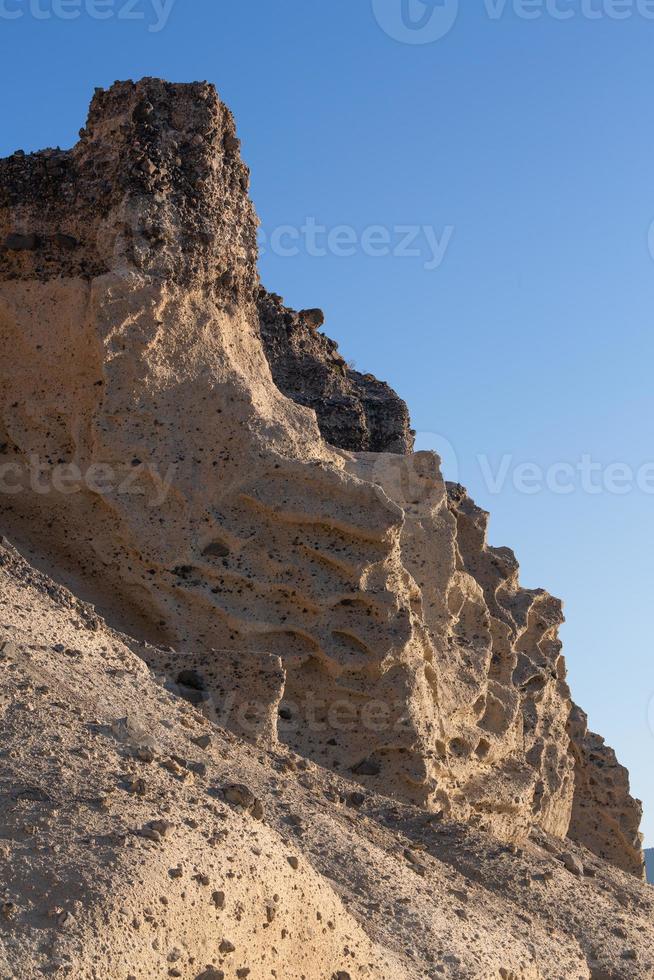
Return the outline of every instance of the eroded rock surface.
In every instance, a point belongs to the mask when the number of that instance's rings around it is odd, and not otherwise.
[[[629,795],[629,772],[618,762],[615,752],[607,745],[602,737],[588,730],[587,716],[574,704],[569,721],[569,730],[575,763],[575,789],[569,834],[571,838],[580,842],[602,858],[639,877],[644,877],[644,860],[642,836],[639,831],[642,817],[642,806]]]
[[[252,296],[257,290],[256,216],[248,197],[249,171],[241,161],[232,113],[217,99],[214,87],[203,82],[182,87],[151,78],[135,86],[133,82],[116,83],[110,90],[97,89],[79,143],[70,151],[50,149],[27,155],[20,151],[0,162],[0,278],[10,280],[43,282],[58,278],[92,280],[111,272],[131,270],[161,280],[170,275],[177,285],[199,283],[228,297]]]
[[[520,847],[359,786],[354,777],[316,765],[285,747],[257,747],[209,722],[198,708],[165,689],[135,652],[143,648],[110,629],[95,610],[25,562],[12,547],[0,544],[0,736],[4,752],[0,777],[0,972],[17,980],[60,974],[74,980],[179,977],[190,980],[242,977],[296,980],[447,978],[451,980],[554,980],[647,979],[654,969],[654,894],[650,888],[579,846],[534,830]]]
[[[301,758],[309,769],[341,774],[349,812],[361,811],[368,794],[384,793],[410,821],[456,821],[522,848],[536,835],[561,841],[558,854],[572,853],[568,835],[617,867],[642,875],[638,804],[630,798],[624,771],[598,764],[598,745],[573,710],[558,635],[562,605],[543,591],[521,589],[513,552],[486,545],[487,517],[459,486],[446,486],[434,453],[412,453],[407,409],[385,385],[343,367],[332,343],[319,333],[320,311],[291,312],[261,288],[256,271],[256,221],[231,116],[207,84],[176,85],[150,79],[97,92],[81,142],[72,150],[13,157],[0,164],[0,461],[4,480],[0,501],[0,526],[33,562],[94,604],[172,699],[262,751]],[[517,977],[574,976],[523,958],[511,969]],[[478,953],[478,972],[458,973],[452,964],[451,976],[492,976],[505,966]],[[130,801],[148,797],[147,776],[130,772]],[[584,963],[601,962],[606,947],[584,948]],[[412,856],[408,875],[421,877],[421,858]],[[181,764],[174,757],[165,771],[178,778]],[[372,976],[385,976],[372,951]],[[589,964],[578,976],[603,976]],[[146,839],[160,830],[144,823]]]
[[[385,384],[370,374],[363,374],[350,367],[338,350],[337,344],[319,330],[324,319],[320,310],[295,311],[285,307],[280,297],[261,288],[258,302],[262,340],[275,384],[289,398],[314,410],[322,436],[330,444],[348,450],[407,454],[412,451],[414,439],[406,404]]]

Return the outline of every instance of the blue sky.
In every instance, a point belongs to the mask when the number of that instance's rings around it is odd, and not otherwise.
[[[177,81],[210,79],[236,114],[265,238],[262,271],[265,283],[297,307],[321,306],[345,357],[391,382],[409,403],[422,446],[442,449],[448,477],[464,482],[481,505],[492,511],[491,541],[517,550],[526,586],[543,586],[565,599],[568,621],[563,633],[574,695],[631,770],[634,792],[645,800],[647,842],[654,846],[654,665],[651,614],[654,573],[654,449],[653,428],[654,210],[654,23],[643,0],[550,0],[528,4],[513,0],[440,0],[260,0],[0,0],[0,154],[74,143],[94,86],[153,74]]]

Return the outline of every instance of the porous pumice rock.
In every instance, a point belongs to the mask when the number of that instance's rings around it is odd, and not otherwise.
[[[259,786],[269,778],[273,760],[257,763],[248,745],[216,730],[216,753],[203,775],[195,775],[201,751],[191,740],[205,729],[202,717],[155,682],[144,663],[104,623],[91,630],[79,617],[84,606],[69,592],[28,566],[13,549],[0,546],[0,589],[2,617],[0,635],[0,720],[3,760],[0,776],[0,870],[4,914],[0,914],[0,975],[28,980],[44,975],[69,976],[77,980],[123,980],[130,975],[145,978],[235,976],[295,978],[329,976],[326,968],[347,969],[356,977],[411,976],[402,959],[370,939],[325,877],[307,861],[292,870],[281,830],[257,818],[253,805],[239,812],[221,803],[215,787],[230,780]],[[147,774],[145,794],[133,796],[126,786],[141,773]],[[163,764],[175,754],[187,780]],[[268,907],[274,908],[274,930],[269,927]],[[144,743],[151,749],[150,761],[143,760]],[[66,653],[77,648],[81,663]]]
[[[575,766],[575,791],[569,832],[569,836],[585,846],[602,858],[642,878],[646,876],[643,839],[639,829],[642,817],[642,806],[629,795],[629,772],[618,761],[615,754],[602,737],[588,730],[587,715],[574,704],[568,723]]]
[[[247,194],[250,173],[241,160],[232,114],[218,99],[213,86],[203,83],[180,87],[151,78],[137,85],[131,82],[117,83],[108,90],[96,89],[85,128],[80,131],[80,141],[71,152],[51,149],[27,155],[20,151],[0,163],[0,278],[27,282],[79,278],[87,282],[109,273],[139,274],[163,281],[169,275],[177,285],[213,287],[225,298],[256,293],[256,219]]]
[[[26,562],[14,548],[0,544],[0,874],[0,976],[20,980],[52,975],[84,980],[180,977],[184,980],[215,980],[248,975],[253,980],[328,980],[345,974],[354,980],[485,980],[512,977],[524,980],[650,979],[654,970],[654,891],[573,841],[566,844],[539,830],[518,849],[468,825],[453,822],[369,789],[358,793],[353,777],[313,766],[283,749],[265,749],[210,724],[197,708],[167,690],[132,650],[133,641],[112,630],[86,603]],[[135,778],[146,782],[143,796],[128,790]]]
[[[577,745],[558,634],[562,606],[546,592],[521,589],[512,552],[486,546],[486,517],[459,487],[446,486],[434,453],[412,453],[407,410],[389,388],[343,368],[325,373],[331,342],[317,334],[320,310],[293,312],[261,288],[256,268],[256,221],[232,117],[209,84],[177,85],[149,78],[97,91],[80,141],[72,150],[14,156],[0,163],[0,455],[7,492],[0,494],[0,525],[25,552],[97,607],[169,689],[208,718],[266,748],[285,747],[324,769],[342,772],[369,792],[378,790],[439,817],[466,822],[518,845],[535,830],[565,838],[590,759]],[[640,843],[633,836],[637,806],[621,782],[622,799],[582,842],[630,871]]]

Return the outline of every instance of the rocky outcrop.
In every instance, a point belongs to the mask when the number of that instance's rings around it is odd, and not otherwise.
[[[519,847],[507,846],[467,825],[451,822],[359,786],[353,775],[322,768],[282,745],[256,747],[207,721],[198,708],[164,688],[143,663],[142,646],[112,630],[92,608],[25,562],[10,545],[0,543],[0,736],[3,752],[0,774],[0,973],[15,980],[62,975],[74,980],[144,978],[286,980],[410,980],[445,977],[449,980],[554,980],[610,978],[648,980],[654,969],[654,892],[576,844],[565,845],[543,832],[534,833]]]
[[[251,297],[257,290],[256,218],[247,194],[250,173],[240,158],[233,117],[209,84],[201,83],[183,87],[152,79],[136,87],[132,82],[117,83],[108,91],[97,89],[79,142],[72,151],[48,150],[28,155],[20,151],[0,162],[0,279],[15,281],[49,281],[63,277],[90,280],[121,271],[144,275],[161,282],[170,276],[179,285],[201,284],[225,301]]]
[[[563,623],[562,604],[542,590],[526,590],[519,588],[517,563],[512,551],[486,547],[487,514],[475,506],[460,486],[448,486],[450,506],[459,525],[458,542],[464,566],[482,587],[490,615],[492,642],[493,709],[503,733],[510,731],[508,720],[511,716],[532,777],[538,779],[533,789],[534,816],[543,811],[536,821],[560,837],[568,835],[601,857],[641,879],[645,875],[640,825],[642,817],[642,804],[630,796],[629,775],[602,738],[588,730],[586,715],[571,701],[557,628]],[[502,739],[503,748],[510,753],[510,743]]]
[[[351,368],[338,351],[337,344],[319,331],[324,319],[321,310],[294,311],[284,306],[280,297],[261,288],[258,303],[262,340],[275,384],[289,398],[314,410],[322,436],[330,444],[348,450],[407,454],[412,451],[414,439],[406,404],[385,384],[370,374],[363,374]]]
[[[479,704],[479,727],[486,732],[478,755],[483,763],[491,766],[492,775],[485,777],[486,808],[492,809],[494,800],[501,791],[508,819],[534,821],[561,838],[567,833],[574,789],[574,775],[566,729],[570,706],[565,665],[557,632],[563,620],[561,603],[544,591],[522,589],[518,580],[519,566],[510,549],[487,546],[488,514],[475,505],[459,485],[448,485],[448,505],[456,520],[459,573],[473,582],[477,591],[476,601],[485,627],[486,686]]]
[[[434,453],[412,453],[407,410],[387,386],[342,367],[332,343],[318,333],[319,311],[294,313],[261,289],[256,273],[255,220],[231,116],[208,84],[178,85],[148,79],[97,92],[81,142],[71,151],[15,156],[0,164],[0,467],[0,527],[43,568],[51,570],[138,644],[138,652],[171,692],[198,706],[206,718],[267,749],[278,747],[441,819],[459,820],[520,845],[535,831],[563,838],[583,805],[580,790],[594,762],[570,720],[571,704],[557,632],[562,619],[560,603],[544,592],[521,589],[513,553],[486,545],[486,517],[459,487],[446,487]],[[624,867],[635,869],[634,805],[622,781],[615,805],[604,792],[585,798],[609,802],[630,850],[606,842],[604,816],[581,841]]]
[[[630,796],[629,773],[618,761],[614,751],[606,745],[602,737],[588,730],[587,715],[574,705],[569,720],[569,730],[575,762],[575,788],[569,835],[573,839],[583,844],[600,857],[641,878],[645,877],[643,838],[639,831],[642,818],[642,805]]]

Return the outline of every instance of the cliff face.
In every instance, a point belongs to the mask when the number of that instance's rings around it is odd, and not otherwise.
[[[0,498],[0,525],[7,535],[98,607],[112,624],[144,643],[138,654],[176,691],[199,706],[207,717],[266,747],[282,745],[369,788],[519,843],[535,831],[576,838],[597,854],[642,876],[637,807],[623,777],[598,788],[593,737],[575,723],[557,631],[562,619],[560,603],[544,592],[521,589],[514,555],[486,545],[486,517],[459,487],[446,487],[434,454],[412,452],[407,408],[387,386],[345,367],[332,342],[318,334],[319,312],[294,313],[260,287],[256,271],[255,218],[231,116],[208,84],[174,85],[148,79],[97,93],[80,143],[72,150],[13,156],[0,164],[0,457],[12,485]]]
[[[144,647],[111,629],[94,610],[26,562],[0,539],[0,737],[3,752],[0,773],[0,974],[18,980],[63,976],[78,980],[168,980],[273,980],[491,980],[601,980],[651,980],[654,963],[654,891],[581,847],[534,831],[519,848],[356,784],[352,775],[318,766],[282,745],[256,746],[210,723],[193,705],[164,689],[142,660]]]
[[[587,716],[574,704],[568,722],[572,750],[575,760],[575,791],[570,825],[568,833],[571,839],[579,841],[600,857],[640,877],[644,875],[644,859],[641,835],[639,831],[642,818],[642,805],[630,796],[629,773],[617,760],[615,752],[606,745],[602,737],[588,730]]]

